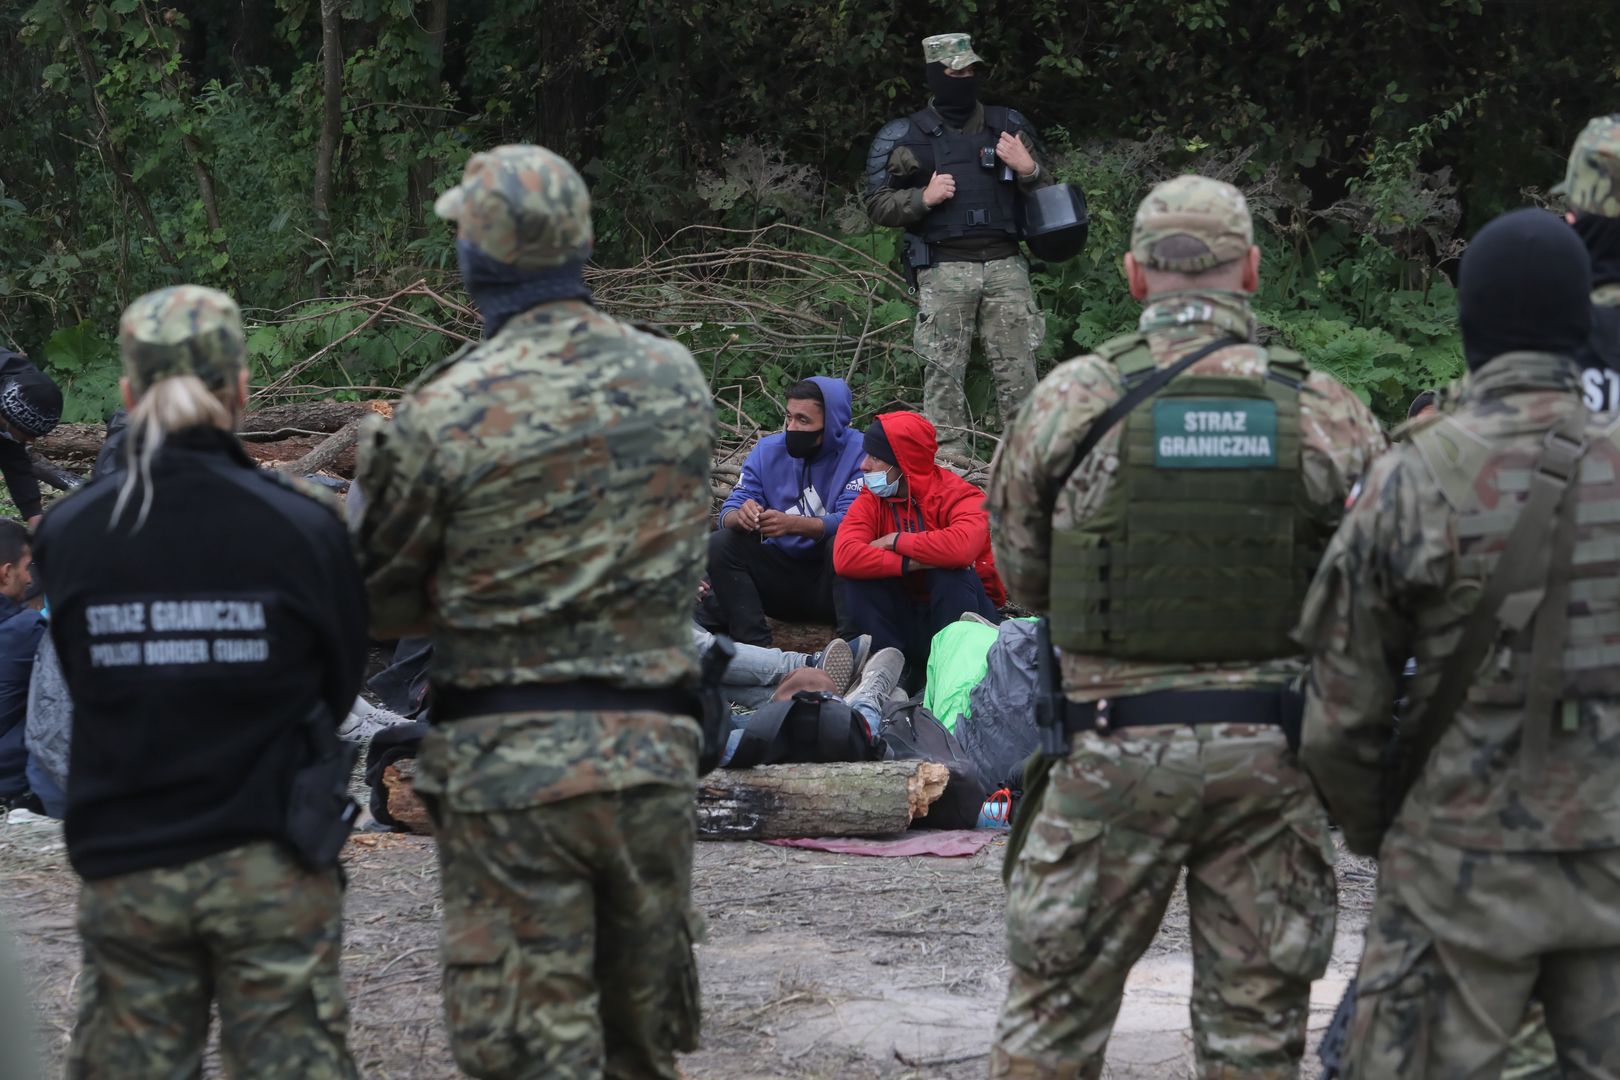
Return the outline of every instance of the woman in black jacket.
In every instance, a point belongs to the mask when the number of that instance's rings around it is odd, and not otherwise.
[[[143,296],[126,310],[120,328],[129,423],[124,465],[53,505],[39,530],[35,554],[51,582],[51,632],[75,706],[65,832],[70,861],[83,879],[78,915],[86,963],[68,1076],[139,1078],[200,1075],[212,1001],[219,1003],[222,1056],[236,1077],[353,1077],[340,972],[342,890],[334,853],[346,830],[339,798],[346,766],[333,734],[359,689],[364,660],[366,614],[362,586],[341,519],[311,488],[255,466],[232,433],[246,399],[245,341],[236,303],[217,291],[181,285]]]

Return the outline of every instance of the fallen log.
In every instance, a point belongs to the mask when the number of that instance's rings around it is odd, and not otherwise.
[[[950,775],[944,764],[919,761],[886,761],[880,762],[774,765],[742,770],[716,770],[698,781],[698,836],[707,839],[778,839],[811,836],[874,836],[902,832],[943,794]]]
[[[414,793],[414,778],[416,774],[416,758],[402,758],[386,766],[383,773],[383,783],[387,793],[387,811],[390,816],[405,826],[413,833],[421,835],[430,835],[434,832],[431,820],[420,797]]]
[[[335,469],[345,476],[352,477],[356,469],[355,450],[360,422],[357,418],[326,438],[307,453],[284,467],[286,472],[294,476],[307,477],[317,472],[336,468],[340,461],[346,468]]]
[[[328,434],[335,433],[348,424],[373,413],[392,418],[393,403],[380,400],[349,402],[313,400],[292,404],[250,408],[239,423],[239,430],[244,433],[271,433],[281,429]]]

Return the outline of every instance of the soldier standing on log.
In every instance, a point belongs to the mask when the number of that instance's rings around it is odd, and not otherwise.
[[[504,146],[470,159],[461,184],[440,198],[436,212],[457,224],[462,278],[485,323],[483,340],[429,369],[398,404],[392,425],[375,421],[363,436],[359,479],[368,498],[356,526],[378,635],[431,635],[434,728],[423,743],[416,786],[436,815],[444,907],[444,992],[452,1050],[464,1071],[483,1078],[676,1078],[675,1051],[697,1047],[698,1002],[690,896],[700,729],[686,684],[697,672],[688,612],[702,571],[709,503],[713,414],[706,381],[687,350],[597,311],[581,274],[593,247],[588,193],[576,170],[556,154],[536,146]]]

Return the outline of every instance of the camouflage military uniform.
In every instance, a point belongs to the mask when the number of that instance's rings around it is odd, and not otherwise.
[[[976,327],[995,385],[1002,424],[1007,424],[1034,387],[1036,376],[1034,357],[1045,337],[1045,322],[1033,295],[1028,265],[1013,238],[976,236],[936,243],[934,265],[917,273],[918,314],[913,343],[923,362],[923,409],[939,430],[942,452],[967,453],[971,431],[984,425],[971,414],[963,388]],[[888,149],[880,132],[869,171],[867,209],[877,225],[917,230],[933,212],[923,203],[922,194],[930,176],[922,173],[916,152],[904,145]],[[959,70],[981,62],[965,33],[933,36],[924,40],[925,61]],[[1034,173],[1017,181],[1019,191],[1028,191],[1054,182],[1032,136],[1034,129],[1026,127],[1017,135],[1038,162]],[[959,131],[969,135],[986,131],[984,106],[976,107]],[[952,205],[949,199],[936,211]]]
[[[1326,966],[1336,920],[1332,854],[1326,818],[1278,728],[1258,722],[1143,726],[1108,735],[1086,730],[1073,734],[1070,755],[1056,765],[1010,879],[1006,917],[1012,977],[993,1052],[992,1077],[1093,1078],[1101,1076],[1105,1051],[1130,968],[1150,942],[1185,865],[1196,969],[1191,1009],[1201,1078],[1294,1077],[1304,1046],[1309,984]],[[1090,425],[1123,393],[1119,371],[1098,355],[1070,359],[1047,376],[1010,430],[993,464],[989,498],[997,560],[1013,599],[1038,612],[1052,611],[1053,535],[1097,516],[1114,482],[1121,426],[1110,429],[1062,487],[1054,485]],[[1154,295],[1139,324],[1159,368],[1225,335],[1242,341],[1200,360],[1187,371],[1263,378],[1269,366],[1244,294],[1210,291]],[[1354,396],[1327,375],[1311,371],[1300,395],[1303,487],[1310,501],[1330,516],[1385,442],[1373,417]],[[1262,664],[1156,663],[1065,653],[1060,666],[1068,699],[1087,702],[1157,691],[1280,687],[1303,671],[1303,662],[1291,658]],[[1184,177],[1154,190],[1137,218],[1132,253],[1145,264],[1163,237],[1202,240],[1221,263],[1247,254],[1252,239],[1248,212],[1235,188]],[[1167,228],[1157,222],[1170,212],[1180,216]]]
[[[346,1048],[348,1018],[341,977],[342,888],[337,869],[315,875],[298,865],[276,841],[249,844],[182,865],[86,882],[80,893],[78,929],[85,946],[78,1018],[66,1075],[83,1080],[201,1075],[211,1000],[219,1003],[221,1053],[230,1076],[288,1080],[357,1076]]]
[[[425,626],[435,642],[433,676],[440,711],[453,691],[590,682],[605,688],[669,688],[696,674],[688,612],[702,569],[712,419],[706,383],[686,350],[613,320],[578,298],[539,303],[510,318],[476,347],[430,370],[399,404],[393,422],[366,431],[360,473],[368,501],[356,527],[378,627]],[[689,902],[699,727],[692,717],[651,710],[589,711],[537,708],[471,714],[438,724],[423,744],[416,789],[436,803],[444,905],[444,991],[453,1051],[462,1069],[480,1078],[675,1077],[674,1051],[696,1048],[698,1003]],[[477,155],[439,212],[459,221],[465,274],[471,255],[493,258],[526,281],[575,279],[590,248],[589,197],[573,168],[548,150],[517,146]]]
[[[213,1003],[219,1007],[221,1056],[230,1075],[275,1080],[339,1080],[357,1075],[346,1046],[348,1016],[341,977],[343,887],[338,869],[311,871],[296,861],[280,838],[240,842],[242,837],[277,833],[283,808],[266,820],[225,820],[222,839],[188,835],[191,820],[221,831],[220,811],[212,805],[180,809],[157,798],[168,781],[131,760],[117,766],[142,776],[137,817],[151,821],[153,850],[192,844],[215,852],[170,865],[154,861],[145,850],[118,853],[118,859],[138,859],[138,869],[89,876],[82,851],[95,839],[105,847],[140,847],[125,837],[97,837],[97,826],[81,823],[81,806],[69,801],[67,831],[70,857],[84,874],[76,922],[83,946],[78,1015],[65,1075],[80,1080],[201,1076]],[[222,292],[194,286],[176,286],[145,295],[126,308],[119,328],[124,371],[137,395],[167,377],[194,376],[216,393],[232,387],[245,367],[245,337],[237,304]],[[41,535],[41,558],[66,542],[59,515],[95,498],[110,498],[101,485],[92,483],[51,509]],[[359,641],[354,641],[354,670],[340,673],[343,656],[326,656],[332,670],[309,669],[308,679],[328,678],[339,684],[334,695],[351,701],[360,681]],[[63,636],[74,615],[72,575],[64,575],[51,598],[63,604],[55,633],[62,656],[81,643]],[[171,689],[166,704],[178,722],[197,702]],[[82,787],[106,783],[90,769],[106,762],[78,762],[73,763]],[[101,685],[77,685],[74,692],[102,702],[117,694]],[[127,584],[133,595],[161,595],[156,578]],[[282,737],[301,746],[307,736],[277,717]],[[353,574],[352,561],[339,526],[334,546]],[[249,750],[267,758],[280,752],[272,739]],[[246,791],[258,778],[232,776],[230,783]],[[335,568],[322,563],[305,569],[323,576]],[[80,727],[105,719],[80,712]],[[162,527],[155,519],[142,526],[147,534]],[[281,648],[272,624],[270,649]],[[288,687],[289,701],[305,687]],[[353,638],[363,636],[356,617]]]

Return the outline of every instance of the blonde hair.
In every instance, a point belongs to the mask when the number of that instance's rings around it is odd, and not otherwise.
[[[144,524],[153,501],[152,464],[170,434],[195,427],[215,427],[229,430],[235,425],[235,411],[230,399],[236,390],[236,380],[232,379],[218,391],[211,390],[197,375],[183,374],[161,379],[146,388],[129,411],[125,473],[109,524],[116,525],[137,489],[144,488],[140,510],[132,531],[138,531]]]

